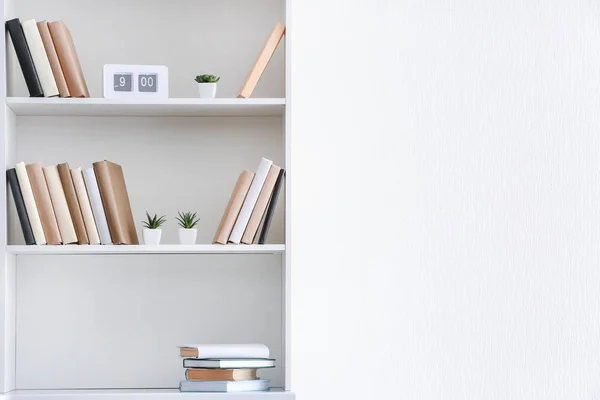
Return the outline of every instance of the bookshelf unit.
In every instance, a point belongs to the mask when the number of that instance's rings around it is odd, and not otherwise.
[[[290,51],[289,0],[54,0],[1,0],[4,19],[64,20],[71,30],[90,92],[90,99],[29,98],[10,38],[3,42],[0,87],[5,106],[1,114],[4,167],[11,168],[19,161],[87,167],[96,160],[107,159],[122,165],[141,244],[141,222],[146,210],[169,216],[160,246],[25,246],[10,190],[4,177],[0,239],[4,262],[0,268],[0,400],[143,400],[180,398],[254,400],[292,400],[290,361],[290,231],[289,198],[290,182],[289,63]],[[277,368],[262,370],[260,375],[271,380],[270,392],[222,393],[180,393],[176,388],[185,374],[175,346],[195,342],[215,343],[260,342],[268,345]],[[255,170],[262,156],[287,170],[285,186],[266,245],[210,245],[240,171]],[[102,68],[104,64],[168,65],[171,97],[166,101],[102,99]],[[287,25],[286,34],[250,99],[235,98],[268,35],[278,21]],[[197,245],[177,245],[176,211],[197,211],[200,217]],[[199,99],[193,77],[204,72],[221,76],[216,99]]]

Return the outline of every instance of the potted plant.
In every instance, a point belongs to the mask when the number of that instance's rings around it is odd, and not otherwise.
[[[221,78],[213,75],[200,75],[196,76],[195,80],[198,84],[199,96],[201,98],[215,98],[216,94],[217,87],[217,83]]]
[[[184,213],[178,212],[178,216],[176,218],[181,228],[179,230],[179,240],[180,244],[187,245],[192,245],[196,243],[197,233],[197,229],[193,228],[196,226],[200,219],[196,217],[197,213],[187,212]]]
[[[143,233],[143,237],[145,245],[157,245],[160,243],[162,232],[161,226],[166,222],[165,215],[158,217],[156,213],[153,217],[147,211],[146,214],[147,220],[142,222],[144,226]]]

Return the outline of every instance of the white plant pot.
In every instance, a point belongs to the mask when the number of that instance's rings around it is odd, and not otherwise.
[[[143,231],[143,235],[144,243],[147,245],[159,245],[161,240],[162,230],[160,229],[152,229],[144,228]]]
[[[197,229],[189,229],[179,228],[179,240],[180,244],[185,245],[192,245],[196,244],[197,234]]]
[[[217,83],[197,83],[198,87],[199,95],[200,98],[215,98],[217,89]]]

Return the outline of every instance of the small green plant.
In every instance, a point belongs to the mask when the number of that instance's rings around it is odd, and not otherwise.
[[[200,218],[197,218],[197,213],[187,212],[182,213],[178,211],[178,215],[179,215],[176,219],[181,227],[185,229],[191,229],[195,227],[200,220]]]
[[[147,221],[142,221],[143,224],[145,228],[150,229],[157,229],[161,227],[166,221],[166,216],[164,215],[160,217],[158,217],[156,213],[153,217],[147,211],[146,213]]]
[[[212,75],[198,75],[200,76],[196,76],[195,81],[198,83],[215,83],[219,81],[220,79],[220,77]]]

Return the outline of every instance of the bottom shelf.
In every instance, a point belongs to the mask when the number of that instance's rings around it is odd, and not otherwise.
[[[188,399],[215,400],[224,398],[238,400],[294,400],[295,396],[292,392],[286,391],[279,388],[273,388],[267,392],[242,392],[220,393],[181,393],[176,389],[143,389],[75,390],[17,390],[4,394],[0,394],[0,400],[114,400],[174,400],[183,398]]]

